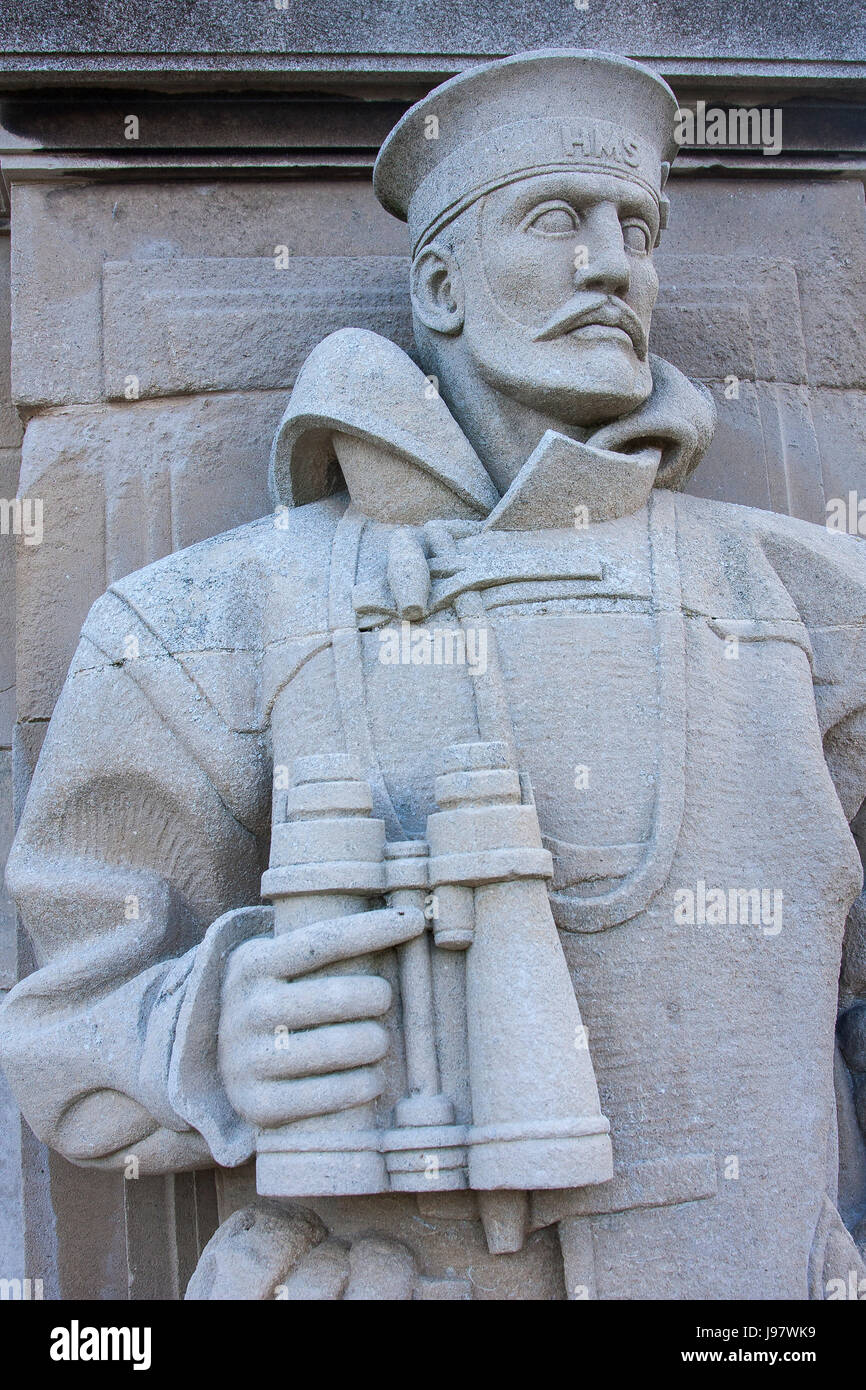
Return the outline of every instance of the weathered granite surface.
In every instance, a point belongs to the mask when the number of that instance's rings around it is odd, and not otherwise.
[[[221,1161],[221,1215],[256,1199],[245,1154],[274,1117],[243,1060],[255,1037],[226,992],[218,1056],[219,981],[210,967],[230,932],[268,932],[253,857],[267,855],[267,825],[285,815],[285,784],[269,805],[270,761],[291,770],[294,754],[339,752],[354,657],[328,633],[357,629],[382,782],[372,779],[372,809],[392,840],[424,835],[439,742],[516,743],[515,764],[532,775],[542,835],[557,868],[551,899],[578,995],[614,1143],[614,1177],[556,1200],[557,1181],[525,1202],[421,1188],[388,1149],[389,1196],[318,1200],[318,1219],[265,1205],[223,1225],[190,1286],[190,1297],[468,1297],[473,1292],[448,1255],[458,1231],[463,1257],[499,1297],[647,1296],[641,1273],[622,1274],[618,1242],[643,1250],[643,1271],[663,1297],[804,1294],[824,1297],[836,1263],[859,1259],[831,1204],[855,1232],[863,1209],[861,951],[856,911],[846,940],[843,1044],[850,1069],[836,1066],[842,1176],[816,1215],[840,933],[857,870],[812,726],[811,661],[832,774],[849,818],[860,804],[855,640],[860,627],[860,542],[725,505],[731,499],[821,522],[827,498],[862,477],[863,368],[859,340],[863,197],[855,183],[826,183],[805,200],[799,185],[679,184],[652,347],[711,390],[721,422],[703,463],[674,510],[679,563],[665,547],[672,523],[646,496],[658,461],[621,452],[632,442],[663,440],[662,478],[678,486],[709,443],[705,399],[659,359],[636,370],[650,396],[623,433],[628,373],[610,343],[584,352],[577,382],[598,378],[596,406],[545,400],[546,448],[537,417],[540,359],[491,398],[484,371],[502,371],[491,346],[514,330],[478,298],[472,235],[455,249],[465,295],[451,303],[422,244],[413,278],[416,348],[406,318],[407,240],[357,181],[327,186],[189,186],[15,184],[21,243],[17,269],[16,395],[29,415],[21,489],[45,495],[61,522],[45,551],[20,547],[19,705],[34,755],[85,610],[104,586],[154,558],[265,511],[261,463],[289,386],[317,336],[345,322],[367,332],[328,339],[301,375],[274,458],[281,504],[306,503],[122,584],[92,615],[24,816],[18,883],[31,845],[38,882],[43,805],[62,803],[60,840],[75,856],[98,857],[144,888],[144,922],[123,928],[149,983],[166,978],[147,1056],[133,1080],[120,995],[97,1026],[104,1076],[82,1080],[61,1129],[43,1044],[25,1023],[36,1129],[72,1157],[111,1171],[133,1154],[143,1167],[126,1233],[155,1225],[162,1171]],[[597,909],[571,901],[634,876],[660,773],[651,770],[655,733],[627,679],[650,659],[636,622],[626,667],[605,648],[597,570],[620,598],[666,614],[677,582],[688,614],[689,694],[702,716],[688,746],[687,809],[667,892],[713,883],[782,893],[794,919],[737,947],[673,919],[662,888],[641,914],[580,934]],[[419,885],[393,884],[410,899],[368,923],[396,941],[406,912],[408,944],[374,957],[387,985],[296,982],[294,998],[333,1012],[324,1027],[356,1030],[335,1073],[297,1024],[260,944],[237,948],[238,994],[278,1013],[289,1045],[274,1047],[284,1086],[346,1095],[347,1064],[386,1068],[374,1122],[387,1130],[410,1082],[403,1023],[392,1002],[412,993]],[[486,565],[496,553],[500,586],[563,615],[522,636],[501,600],[472,623],[495,645],[514,724],[493,721],[483,674],[381,661],[383,631],[406,616],[441,626],[450,566]],[[462,1014],[456,959],[437,942],[433,956],[442,1126],[468,1123],[481,1096],[452,1020]],[[351,546],[351,515],[316,495],[337,462],[366,525],[355,594],[329,548]],[[261,1192],[310,1197],[278,1124],[275,1142],[258,1139]],[[336,820],[358,813],[363,777],[295,772],[295,796],[332,796]],[[512,280],[512,250],[491,279],[512,317],[535,314],[544,279]],[[412,549],[412,530],[450,516],[481,517],[506,493],[493,527],[457,536],[453,553],[439,531]],[[659,1250],[687,1248],[710,1269],[698,1291],[655,1275]],[[738,1093],[704,1067],[708,1020],[735,1019],[718,1045]],[[573,851],[619,844],[629,815],[632,859],[588,865]],[[765,1021],[774,1000],[771,1055],[756,1072],[748,1030]],[[768,747],[784,830],[756,770]],[[55,890],[38,889],[29,916],[38,939]],[[790,1246],[776,1263],[755,1258],[783,1224]],[[57,887],[96,913],[93,883]],[[174,1284],[181,1291],[199,1251],[187,1240]],[[47,630],[44,616],[61,577],[74,577]],[[570,648],[588,652],[576,706]],[[636,969],[655,984],[637,1006],[629,982]],[[514,990],[471,1011],[498,1018]],[[144,838],[172,865],[167,874],[141,852]],[[414,1238],[419,1208],[433,1232],[422,1249]],[[761,1142],[798,1160],[768,1165]],[[578,791],[577,770],[585,765],[603,775]],[[589,507],[589,535],[571,527],[579,507]],[[473,884],[482,928],[484,896],[506,891]],[[284,926],[298,928],[297,903],[288,895]],[[610,747],[609,726],[619,717],[623,749]],[[615,1086],[626,1055],[640,1072]],[[587,715],[605,705],[604,740]],[[427,382],[432,371],[460,429]],[[512,472],[531,452],[533,463],[522,483]],[[414,353],[420,369],[370,329]],[[359,952],[359,921],[341,928]],[[165,1046],[176,1058],[164,1093]],[[240,914],[206,932],[225,907]],[[483,959],[483,931],[466,960]],[[731,797],[743,823],[729,831]]]
[[[60,11],[45,0],[9,0],[0,48],[8,56],[46,54],[75,55],[78,61],[63,66],[81,70],[80,55],[123,56],[154,55],[165,68],[177,54],[183,67],[195,66],[188,55],[202,55],[229,63],[226,55],[288,55],[300,66],[315,67],[325,56],[362,55],[428,56],[441,61],[442,55],[493,57],[522,49],[556,46],[597,46],[600,36],[607,48],[647,57],[743,59],[831,60],[841,65],[866,58],[866,33],[862,12],[856,4],[832,5],[825,0],[808,8],[789,0],[764,8],[739,0],[727,5],[721,25],[717,9],[708,4],[659,4],[644,0],[624,6],[609,0],[593,0],[585,9],[569,4],[540,7],[505,7],[493,0],[435,10],[418,0],[365,7],[338,0],[324,8],[300,3],[239,5],[230,0],[216,0],[206,7],[155,0],[143,13],[129,0],[108,7],[88,2]]]

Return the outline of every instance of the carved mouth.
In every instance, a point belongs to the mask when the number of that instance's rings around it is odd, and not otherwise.
[[[569,331],[570,334],[581,334],[587,337],[600,337],[616,336],[624,339],[634,347],[633,340],[626,330],[618,325],[608,324],[601,320],[592,320],[577,326]]]
[[[566,306],[552,317],[533,338],[537,342],[546,342],[585,329],[600,329],[605,331],[600,336],[606,336],[614,330],[630,342],[640,359],[646,358],[648,344],[645,331],[640,321],[630,308],[624,304],[606,299],[596,299],[588,304]]]

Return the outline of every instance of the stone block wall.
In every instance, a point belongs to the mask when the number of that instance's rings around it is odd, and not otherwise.
[[[718,435],[689,488],[700,495],[746,503],[821,521],[829,499],[866,491],[866,210],[866,42],[860,18],[819,5],[807,26],[793,4],[765,23],[753,6],[729,6],[724,27],[707,6],[666,7],[594,4],[592,13],[506,15],[502,7],[477,5],[443,20],[427,6],[392,6],[375,33],[356,7],[331,6],[324,31],[317,7],[239,7],[225,1],[201,9],[177,32],[174,6],[114,7],[114,16],[88,26],[37,1],[12,13],[0,42],[0,168],[10,191],[9,230],[0,230],[0,497],[42,501],[43,544],[0,536],[0,863],[12,834],[13,800],[20,805],[87,609],[109,583],[169,552],[263,514],[270,506],[265,479],[271,439],[300,363],[320,337],[345,324],[373,328],[410,349],[406,229],[382,212],[369,187],[375,148],[410,100],[471,60],[544,44],[590,44],[652,59],[685,102],[721,93],[744,102],[781,102],[790,117],[784,153],[774,164],[757,154],[685,152],[671,180],[672,219],[658,256],[661,285],[653,347],[713,390],[719,412]],[[219,1185],[210,1173],[138,1180],[80,1170],[45,1150],[21,1123],[0,1081],[0,1275],[41,1277],[46,1297],[178,1297],[219,1214]],[[32,966],[8,899],[0,895],[0,990]],[[140,139],[125,140],[126,115],[140,118]]]

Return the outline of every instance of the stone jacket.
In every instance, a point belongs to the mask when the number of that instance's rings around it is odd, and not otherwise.
[[[93,606],[45,741],[10,860],[8,877],[34,945],[37,969],[12,991],[0,1016],[0,1059],[27,1118],[40,1137],[78,1163],[119,1168],[131,1150],[148,1173],[245,1161],[255,1137],[222,1095],[215,1056],[220,963],[241,936],[268,928],[259,903],[277,769],[304,752],[341,750],[349,731],[368,767],[391,838],[423,836],[438,748],[478,734],[471,676],[465,665],[383,661],[383,633],[404,621],[392,540],[407,535],[429,568],[430,584],[417,625],[448,627],[458,591],[484,594],[521,759],[533,782],[542,830],[557,866],[551,893],[613,1133],[616,1197],[574,1212],[602,1212],[601,1268],[617,1269],[617,1212],[640,1210],[627,1241],[646,1257],[684,1241],[714,1274],[696,1275],[694,1297],[804,1296],[807,1258],[834,1162],[833,1037],[844,919],[862,878],[849,826],[866,795],[866,546],[795,519],[651,488],[625,463],[624,503],[583,528],[572,523],[573,504],[532,514],[532,491],[544,492],[544,468],[517,482],[512,520],[485,528],[483,504],[447,540],[425,523],[407,526],[361,512],[341,489],[195,545],[117,583]],[[730,890],[782,893],[782,915],[730,920]],[[609,1296],[645,1296],[641,1277],[609,1274]],[[774,1251],[781,1211],[790,1230],[790,1252]],[[436,456],[428,438],[419,438],[412,466]],[[723,889],[724,910],[706,913],[710,890]],[[733,1156],[743,1177],[726,1183],[725,1162]],[[539,1205],[536,1225],[562,1216]],[[587,449],[572,444],[576,470]]]

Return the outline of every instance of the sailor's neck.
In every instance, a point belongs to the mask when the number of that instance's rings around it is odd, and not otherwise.
[[[457,381],[446,393],[443,388],[443,397],[501,495],[505,494],[526,461],[547,431],[552,429],[574,440],[585,441],[593,431],[567,425],[549,414],[536,410],[508,397],[476,378],[470,381]]]

